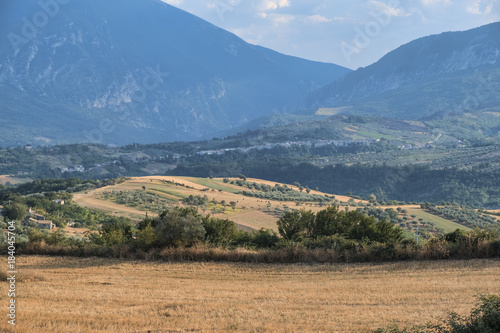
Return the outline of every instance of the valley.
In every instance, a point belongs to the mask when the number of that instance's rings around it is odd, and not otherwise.
[[[429,333],[498,332],[500,325],[500,28],[497,3],[480,1],[466,7],[451,1],[404,2],[275,0],[251,2],[227,0],[203,3],[179,0],[2,0],[0,15],[0,261],[0,298],[6,305],[0,331],[29,333],[98,332],[326,332]]]

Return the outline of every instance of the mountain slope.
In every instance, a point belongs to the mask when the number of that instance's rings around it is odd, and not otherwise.
[[[341,79],[310,94],[303,104],[303,108],[314,111],[320,108],[340,108],[344,112],[415,119],[451,111],[465,112],[497,106],[500,100],[500,23],[495,23],[463,32],[450,32],[422,38],[408,43],[389,53],[376,63],[365,68],[361,68],[347,75]],[[336,112],[341,110],[331,110]]]
[[[188,140],[210,135],[282,109],[285,104],[296,102],[308,92],[351,71],[340,66],[312,62],[282,55],[273,51],[251,45],[232,34],[216,27],[190,14],[157,0],[83,0],[48,2],[56,5],[44,9],[36,0],[17,1],[7,0],[2,2],[0,14],[0,95],[2,120],[9,127],[1,129],[2,144],[70,142],[79,141],[107,143],[153,142],[175,140]]]

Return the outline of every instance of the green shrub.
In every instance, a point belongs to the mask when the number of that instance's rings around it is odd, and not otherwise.
[[[500,332],[500,296],[496,295],[489,295],[487,296],[480,296],[475,308],[471,312],[469,316],[462,317],[455,313],[451,313],[447,321],[444,325],[431,326],[431,330],[441,333],[496,333]]]

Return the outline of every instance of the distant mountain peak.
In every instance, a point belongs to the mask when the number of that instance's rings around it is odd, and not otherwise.
[[[37,142],[37,137],[45,138],[40,142],[62,143],[69,142],[123,143],[191,140],[212,135],[258,117],[270,114],[275,110],[297,101],[309,91],[342,76],[351,71],[343,67],[290,58],[270,50],[248,44],[238,37],[195,16],[158,0],[54,0],[54,7],[46,8],[45,3],[34,0],[4,0],[0,14],[0,31],[12,32],[0,40],[0,101],[6,115],[3,120],[9,127],[0,130],[3,142],[16,143]],[[102,123],[109,122],[113,125],[103,128]]]
[[[390,52],[377,62],[365,68],[361,68],[345,76],[339,80],[316,91],[309,95],[302,107],[312,111],[321,108],[336,108],[343,107],[350,112],[355,113],[412,118],[419,118],[438,112],[444,112],[454,108],[465,99],[483,85],[479,81],[491,81],[485,89],[491,90],[497,81],[492,79],[491,75],[495,76],[500,66],[500,22],[461,32],[447,32],[417,39]],[[412,94],[417,94],[419,98],[412,98]]]

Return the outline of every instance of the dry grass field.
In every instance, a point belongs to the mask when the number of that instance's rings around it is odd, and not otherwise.
[[[72,332],[259,332],[358,332],[385,326],[390,323],[407,324],[419,324],[440,319],[450,311],[467,314],[473,306],[476,294],[494,294],[500,291],[500,260],[490,260],[393,263],[379,264],[299,265],[267,265],[216,263],[177,263],[128,261],[97,258],[78,258],[29,256],[17,258],[22,280],[17,283],[17,331],[8,327],[6,315],[1,315],[0,332],[45,333]],[[8,284],[0,281],[0,294],[2,311],[6,311]],[[1,267],[6,267],[6,258],[0,260]]]
[[[33,180],[29,178],[22,178],[14,177],[7,175],[0,175],[0,184],[4,185],[7,183],[9,183],[13,185],[30,182]]]

